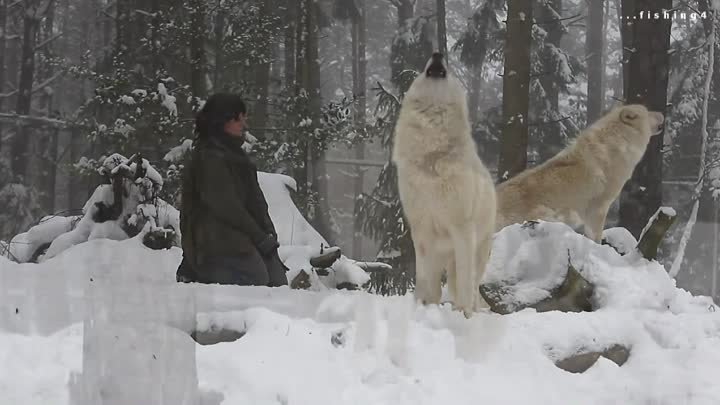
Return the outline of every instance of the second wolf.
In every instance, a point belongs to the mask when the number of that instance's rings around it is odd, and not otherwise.
[[[610,205],[618,196],[644,154],[651,137],[656,134],[664,119],[661,113],[649,111],[644,106],[636,104],[616,107],[579,134],[576,140],[564,150],[544,163],[520,173],[497,187],[498,203],[497,230],[514,223],[540,219],[548,221],[563,222],[577,229],[583,228],[587,237],[599,242]]]

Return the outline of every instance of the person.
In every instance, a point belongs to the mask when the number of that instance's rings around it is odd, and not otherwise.
[[[197,115],[195,125],[195,139],[189,163],[185,166],[182,179],[180,216],[182,239],[183,259],[177,271],[176,277],[178,282],[192,282],[242,285],[277,286],[287,285],[286,268],[278,256],[279,243],[276,231],[268,212],[268,205],[258,181],[257,169],[242,147],[245,141],[246,106],[241,97],[234,94],[219,93],[210,97]]]

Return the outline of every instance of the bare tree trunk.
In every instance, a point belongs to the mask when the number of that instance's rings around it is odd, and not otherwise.
[[[307,147],[310,152],[311,171],[313,191],[317,192],[318,200],[315,211],[315,218],[316,228],[331,245],[337,236],[333,226],[333,219],[329,204],[329,176],[325,162],[326,154],[324,145],[313,142]],[[319,39],[318,10],[313,0],[307,0],[306,6],[307,20],[307,34],[305,62],[308,68],[307,83],[305,87],[309,94],[310,113],[313,117],[313,122],[319,122],[322,104],[321,93],[321,83],[319,59]]]
[[[670,39],[671,19],[655,19],[641,18],[634,21],[632,28],[632,42],[624,42],[624,47],[633,51],[630,56],[625,98],[629,104],[639,103],[647,106],[651,110],[665,113],[666,109],[669,62],[668,54]],[[658,134],[651,139],[643,158],[637,166],[630,181],[626,184],[620,198],[620,226],[625,227],[634,235],[638,236],[650,217],[661,206],[662,196],[662,158],[663,134]],[[661,13],[672,8],[672,0],[634,0],[634,9],[626,8],[624,2],[632,0],[624,0],[623,13],[633,10],[631,16],[639,16],[641,11],[647,13]]]
[[[16,110],[17,114],[24,115],[29,115],[31,110],[32,90],[35,71],[35,48],[38,26],[39,28],[39,20],[32,12],[25,12],[23,18],[23,35],[20,78],[18,88],[18,93]],[[23,178],[23,181],[27,181],[28,156],[30,143],[29,138],[30,131],[24,124],[17,135],[13,138],[12,147],[12,172],[14,176]]]
[[[204,98],[207,92],[205,78],[206,57],[204,44],[205,34],[206,0],[193,0],[190,12],[190,40],[191,68],[190,77],[192,94],[197,97]]]
[[[498,178],[499,182],[505,181],[524,170],[527,166],[529,90],[530,74],[530,55],[532,18],[533,4],[532,0],[517,0],[508,3],[507,32],[507,37],[505,45],[505,58],[503,82],[503,129],[500,144],[500,153],[498,167]]]
[[[7,23],[6,34],[13,33],[6,36],[6,43],[5,43],[7,55],[6,60],[6,77],[5,84],[10,86],[7,91],[12,91],[17,89],[19,75],[21,48],[22,47],[21,36],[18,34],[22,28],[22,19],[18,18],[8,18]],[[7,110],[15,107],[17,103],[17,95],[5,99]]]
[[[256,100],[255,110],[252,118],[254,125],[260,129],[255,129],[255,134],[264,139],[267,137],[265,129],[269,120],[268,111],[268,101],[270,82],[271,65],[273,56],[272,51],[272,45],[269,41],[264,43],[262,49],[263,61],[255,66],[255,79],[256,77],[255,87],[258,92],[258,96]],[[269,2],[263,2],[261,13],[263,19],[270,17],[272,12],[270,8]]]
[[[534,137],[532,141],[537,143],[537,150],[540,161],[546,161],[555,155],[566,146],[566,139],[563,135],[558,125],[551,123],[560,118],[559,109],[560,85],[556,67],[556,51],[561,48],[561,41],[565,31],[561,21],[563,9],[562,0],[548,0],[539,4],[540,19],[543,23],[542,27],[546,30],[547,34],[542,54],[544,71],[539,73],[539,80],[545,92],[544,103],[539,109],[535,108],[533,116],[545,116],[544,121],[549,121],[539,126],[537,131],[532,132]]]
[[[438,43],[438,48],[440,53],[447,56],[447,35],[446,12],[446,0],[436,0],[437,25]]]
[[[562,22],[557,19],[562,15],[562,0],[548,0],[546,5],[541,6],[542,16],[538,18],[544,21],[543,27],[547,33],[546,43],[551,44],[557,48],[560,48],[563,34],[563,29]],[[553,75],[543,73],[540,77],[541,84],[545,90],[549,109],[556,111],[559,109],[559,87],[557,81]],[[550,63],[546,63],[546,66],[550,66]]]
[[[8,0],[0,0],[0,94],[5,93],[6,70],[5,66],[6,62],[6,42],[8,23],[7,25]],[[0,159],[2,159],[4,132],[3,128],[0,124]],[[4,98],[0,97],[0,112],[4,112]]]
[[[398,16],[399,26],[401,26],[408,20],[413,17],[414,13],[414,8],[415,0],[399,0],[398,12]]]
[[[366,52],[366,16],[367,8],[364,0],[360,4],[360,12],[357,21],[353,23],[354,38],[357,42],[357,46],[353,45],[354,50],[353,55],[356,60],[353,64],[355,71],[353,75],[353,90],[357,99],[355,119],[357,130],[364,133],[366,129],[366,71],[367,67]],[[362,254],[362,240],[363,242],[362,224],[356,217],[353,224],[354,228],[352,250],[352,254],[359,259]],[[363,192],[365,176],[363,167],[357,166],[356,176],[354,180],[354,191],[355,203]],[[356,147],[355,158],[360,161],[365,159],[365,143],[359,143]]]
[[[44,212],[54,212],[55,208],[55,187],[57,171],[57,154],[58,132],[57,128],[48,128],[36,137],[40,142],[39,147],[36,151],[37,158],[39,158],[38,165],[41,169],[37,174],[31,170],[28,172],[30,176],[34,177],[33,182],[34,185],[36,180],[38,184],[42,184],[41,202],[41,206]],[[49,40],[54,34],[54,30],[56,10],[54,1],[48,9],[44,23],[43,38],[44,41]],[[44,95],[46,111],[46,115],[50,117],[56,117],[54,103],[55,99],[53,93]],[[47,43],[41,51],[49,61],[54,55],[52,43]],[[54,75],[54,69],[51,63],[43,67],[44,75],[44,79],[48,79]]]
[[[115,54],[118,55],[128,50],[130,43],[130,35],[131,7],[130,0],[116,0],[116,18],[115,31],[116,35],[115,44]],[[125,58],[129,58],[126,54]]]
[[[635,14],[635,0],[614,0],[616,5],[618,15],[622,16],[621,21],[621,30],[622,62],[622,66],[623,72],[622,77],[623,99],[626,99],[628,94],[628,85],[630,77],[630,58],[631,56],[630,47],[633,43],[633,22],[632,17],[636,16]]]
[[[223,83],[223,77],[222,73],[224,50],[223,52],[224,42],[224,32],[225,20],[224,16],[221,12],[217,12],[215,16],[214,27],[214,38],[215,58],[215,62],[213,78],[213,91],[217,92],[220,90]]]
[[[292,90],[295,86],[296,78],[296,48],[297,16],[297,4],[291,0],[287,5],[285,16],[285,25],[286,27],[284,39],[284,61],[285,65],[284,67],[285,87]]]
[[[309,67],[306,60],[307,44],[309,35],[305,32],[309,26],[307,19],[308,19],[307,4],[306,0],[300,0],[295,9],[291,8],[296,19],[296,23],[292,25],[295,27],[294,41],[295,54],[294,61],[295,73],[293,76],[293,88],[295,96],[299,96],[302,89],[309,85]],[[310,162],[309,143],[307,139],[298,139],[298,152],[303,160],[302,164],[291,169],[294,177],[298,186],[298,191],[302,194],[308,193],[308,184],[310,183],[308,166]],[[289,116],[290,124],[294,126],[296,122],[291,121],[300,117]],[[299,110],[302,106],[297,106]]]
[[[151,77],[155,77],[160,69],[164,67],[161,55],[161,51],[158,47],[159,43],[160,28],[160,15],[161,11],[160,6],[160,0],[150,0],[152,18],[151,16],[150,42],[151,52],[150,58]],[[202,22],[204,22],[204,13]],[[204,8],[204,1],[202,6]]]
[[[599,118],[603,111],[604,91],[604,51],[605,47],[604,40],[605,33],[603,31],[604,19],[604,0],[589,0],[588,23],[586,38],[586,59],[588,68],[587,105],[587,124],[590,124]]]
[[[470,77],[471,83],[468,96],[469,119],[472,125],[479,121],[481,88],[483,84],[482,75],[482,66],[471,68]]]

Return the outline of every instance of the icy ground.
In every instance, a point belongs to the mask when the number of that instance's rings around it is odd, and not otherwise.
[[[44,405],[89,404],[78,400],[78,392],[96,389],[106,394],[104,404],[128,404],[107,399],[113,393],[160,391],[165,397],[181,390],[201,397],[193,404],[431,404],[588,405],[597,404],[708,405],[720,403],[720,315],[710,300],[677,289],[660,265],[646,263],[635,268],[591,259],[590,280],[600,284],[601,308],[594,313],[536,313],[533,309],[503,316],[481,312],[468,321],[445,306],[418,307],[410,297],[378,297],[361,292],[301,291],[279,288],[188,285],[174,283],[174,273],[181,256],[180,250],[154,251],[144,248],[137,238],[123,241],[95,240],[74,247],[42,264],[16,264],[0,257],[0,404]],[[584,374],[571,374],[556,367],[552,362],[583,349],[601,349],[617,342],[632,347],[631,356],[622,368],[603,357]],[[236,341],[205,346],[197,345],[188,334],[196,322],[198,329],[235,329],[246,334]],[[518,240],[506,228],[495,240]],[[110,344],[97,351],[103,333],[109,334]],[[116,319],[117,325],[100,327],[100,320]],[[529,255],[519,252],[517,262],[527,262]],[[509,252],[497,247],[497,258]],[[183,330],[162,328],[163,322]]]

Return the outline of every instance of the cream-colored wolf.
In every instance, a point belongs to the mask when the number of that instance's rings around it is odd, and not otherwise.
[[[494,184],[489,172],[476,153],[476,147],[471,135],[465,91],[459,81],[448,73],[441,54],[435,52],[428,62],[423,72],[415,79],[404,98],[396,127],[392,160],[397,166],[399,195],[412,237],[416,255],[416,298],[426,304],[438,304],[441,298],[441,278],[443,271],[447,271],[448,289],[454,306],[468,316],[482,303],[479,293],[479,286],[489,257],[495,224],[496,204]]]
[[[627,105],[615,108],[579,134],[574,142],[551,159],[512,178],[497,187],[498,210],[496,227],[497,231],[510,224],[539,219],[549,221],[563,222],[576,229],[583,228],[587,237],[599,242],[610,205],[619,195],[624,185],[630,178],[634,169],[644,154],[651,137],[657,133],[664,120],[661,113],[648,111],[643,105]]]

